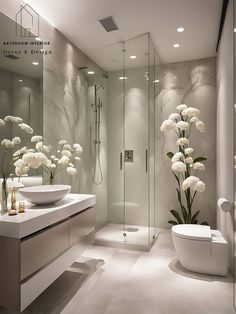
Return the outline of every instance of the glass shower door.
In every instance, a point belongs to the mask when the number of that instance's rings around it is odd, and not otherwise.
[[[149,150],[148,167],[148,198],[149,230],[149,243],[151,244],[154,239],[156,234],[155,223],[155,84],[157,83],[155,77],[155,47],[149,34],[148,39],[148,53],[149,51],[148,60],[148,70],[149,78],[148,83],[149,81],[148,88],[149,86],[148,93],[148,126],[149,130],[148,139]]]
[[[116,242],[121,242],[146,247],[152,243],[155,232],[155,162],[155,69],[155,48],[148,33],[130,40],[112,45],[101,51],[108,74],[107,86],[108,92],[108,111],[107,118],[108,140],[108,212],[107,223],[97,234],[95,238]]]
[[[146,34],[126,42],[125,43],[125,96],[124,119],[124,191],[125,213],[124,241],[130,243],[145,245],[149,244],[149,215],[148,208],[149,204],[148,200],[149,178],[148,170],[149,164],[149,131],[148,127],[149,123],[148,92],[149,81],[148,68],[148,34]]]
[[[111,241],[119,242],[123,241],[125,215],[124,196],[124,172],[125,174],[123,158],[124,160],[124,86],[125,82],[124,63],[124,43],[121,42],[106,48],[104,55],[104,58],[113,60],[112,70],[108,74],[108,97],[109,101],[107,122],[109,131],[108,136],[108,212],[107,237],[105,234],[104,238]]]

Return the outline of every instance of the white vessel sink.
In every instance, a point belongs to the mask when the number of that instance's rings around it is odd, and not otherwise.
[[[35,186],[23,188],[19,189],[19,193],[28,201],[34,204],[53,204],[58,201],[62,199],[70,192],[71,186],[69,185],[41,185],[39,186]]]

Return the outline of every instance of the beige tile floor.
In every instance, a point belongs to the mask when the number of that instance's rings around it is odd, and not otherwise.
[[[171,238],[170,231],[163,230],[150,252],[134,251],[108,247],[92,246],[84,252],[83,256],[35,301],[23,313],[46,314],[54,314],[58,313],[67,314],[235,314],[233,307],[233,285],[231,276],[223,277],[205,276],[188,272],[183,269],[177,261]],[[0,313],[9,314],[14,313],[2,310]]]

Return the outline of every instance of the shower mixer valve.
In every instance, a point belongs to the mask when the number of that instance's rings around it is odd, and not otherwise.
[[[134,162],[134,151],[132,150],[125,150],[125,154],[124,159],[125,162]]]

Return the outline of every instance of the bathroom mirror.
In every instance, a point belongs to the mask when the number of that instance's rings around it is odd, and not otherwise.
[[[11,115],[21,117],[25,123],[32,127],[35,135],[42,135],[43,129],[43,60],[42,45],[40,39],[30,32],[0,12],[0,43],[1,47],[0,51],[0,118],[3,118],[7,115]],[[32,149],[32,144],[30,140],[31,135],[24,132],[18,127],[9,123],[8,126],[1,127],[0,138],[0,142],[5,138],[10,139],[18,136],[22,139],[19,148],[25,146]],[[40,175],[42,170],[31,170],[29,175]],[[0,144],[0,156],[3,156],[3,146]],[[21,27],[21,33],[17,32]],[[17,150],[17,146],[14,150]]]

